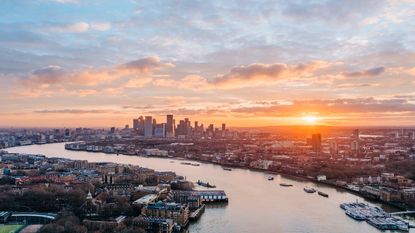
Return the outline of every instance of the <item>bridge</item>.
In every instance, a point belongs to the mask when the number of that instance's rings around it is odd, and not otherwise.
[[[404,215],[415,214],[415,210],[410,210],[412,211],[404,211],[389,213],[392,215]]]

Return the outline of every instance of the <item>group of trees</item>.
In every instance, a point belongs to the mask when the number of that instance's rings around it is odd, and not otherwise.
[[[82,225],[80,219],[72,214],[67,214],[69,215],[62,216],[56,221],[52,223],[45,225],[40,231],[40,233],[87,233],[88,231],[86,227]]]
[[[82,204],[85,200],[86,194],[80,189],[68,191],[59,191],[46,188],[44,189],[39,188],[31,189],[21,194],[15,193],[11,190],[5,191],[0,192],[0,210],[23,211],[55,212],[59,211],[63,208],[72,210],[77,211]]]
[[[405,176],[406,177],[415,180],[415,161],[398,161],[396,162],[388,163],[386,167],[386,171]]]

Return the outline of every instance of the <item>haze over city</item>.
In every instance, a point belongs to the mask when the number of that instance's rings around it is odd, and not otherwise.
[[[312,1],[109,1],[54,0],[12,1],[5,0],[0,5],[0,125],[4,127],[95,127],[122,126],[139,114],[150,115],[160,120],[167,114],[218,124],[226,122],[230,127],[315,124],[343,126],[392,125],[413,125],[415,108],[415,63],[414,2],[385,0]]]
[[[0,0],[0,233],[284,233],[288,232],[341,233],[415,232],[415,0],[59,0]]]

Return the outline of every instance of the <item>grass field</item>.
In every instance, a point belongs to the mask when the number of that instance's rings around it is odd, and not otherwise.
[[[15,233],[22,229],[25,226],[23,225],[8,225],[0,224],[0,233]]]

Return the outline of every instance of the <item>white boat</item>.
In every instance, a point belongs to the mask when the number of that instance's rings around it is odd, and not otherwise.
[[[310,193],[315,193],[316,191],[316,189],[308,187],[305,187],[304,190],[305,192]]]

